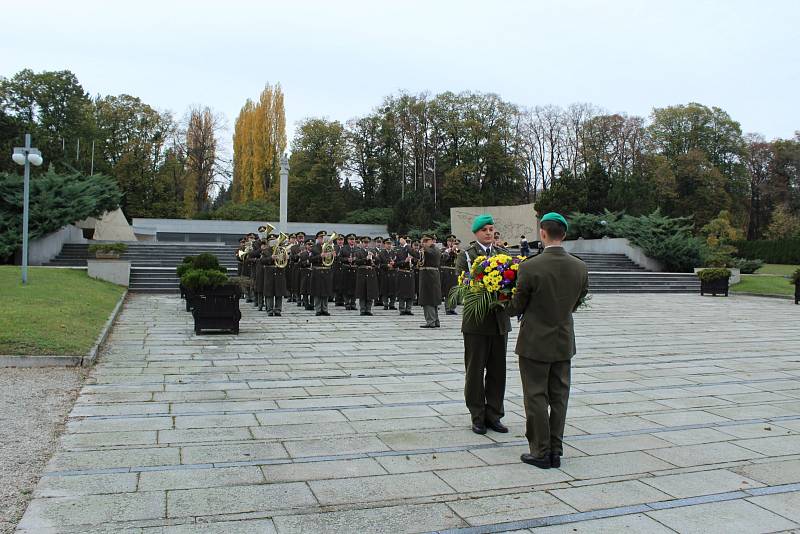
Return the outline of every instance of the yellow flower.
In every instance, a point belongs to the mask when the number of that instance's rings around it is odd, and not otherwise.
[[[519,264],[513,264],[511,267],[512,270],[514,271],[518,271],[519,267]]]

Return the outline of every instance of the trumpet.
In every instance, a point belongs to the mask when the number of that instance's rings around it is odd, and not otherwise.
[[[329,267],[333,264],[334,260],[335,250],[335,242],[337,238],[337,234],[334,232],[324,241],[321,247],[321,251],[323,254],[327,253],[328,257],[322,256],[322,265],[325,267]]]
[[[285,233],[281,232],[273,248],[272,256],[276,256],[275,263],[276,267],[280,268],[284,268],[288,265],[289,259],[289,252],[287,247],[282,244],[288,241],[288,237]]]

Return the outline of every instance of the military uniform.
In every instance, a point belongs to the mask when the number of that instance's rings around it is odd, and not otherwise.
[[[281,316],[283,298],[289,295],[286,279],[286,268],[281,268],[277,266],[275,260],[272,256],[274,247],[269,247],[263,254],[262,252],[261,262],[264,267],[263,281],[263,298],[265,302],[267,313],[271,316]]]
[[[459,273],[456,272],[455,263],[460,250],[454,245],[450,245],[442,251],[440,268],[442,295],[444,299],[446,315],[456,315],[455,306],[450,305],[448,297],[450,290],[457,285]]]
[[[295,302],[301,305],[300,292],[300,278],[299,255],[304,247],[303,243],[294,243],[289,248],[289,252],[288,281],[290,296],[289,302]]]
[[[353,253],[354,261],[357,271],[355,287],[355,297],[358,299],[361,315],[372,315],[371,311],[373,302],[378,296],[378,284],[374,253],[370,250],[364,247],[357,247]]]
[[[333,281],[331,268],[323,264],[323,244],[319,243],[315,243],[312,247],[310,253],[310,261],[312,265],[311,294],[314,299],[315,310],[317,315],[329,315],[328,310],[328,299],[334,295],[333,288]]]
[[[419,266],[419,303],[422,307],[426,323],[423,327],[431,328],[440,326],[438,314],[438,307],[441,303],[442,298],[440,274],[439,271],[441,254],[434,244],[427,246],[423,245],[421,252],[421,260]]]
[[[261,254],[260,245],[260,240],[255,240],[252,246],[252,250],[248,253],[247,262],[249,266],[250,278],[250,285],[249,298],[246,302],[253,302],[255,308],[261,305],[261,284],[263,284],[263,270],[259,262]]]
[[[310,260],[310,250],[311,242],[309,239],[305,248],[299,252],[298,257],[299,283],[299,289],[300,301],[298,305],[303,307],[309,311],[314,309],[314,304],[311,292],[312,266]]]
[[[394,264],[394,255],[392,250],[384,248],[378,252],[379,272],[379,284],[385,310],[396,309],[395,304],[395,293],[396,271]],[[387,239],[384,244],[389,244],[392,242]]]
[[[356,249],[356,245],[349,242],[356,237],[354,234],[349,234],[346,241],[341,248],[339,259],[342,267],[342,290],[344,297],[344,305],[346,310],[356,310],[355,296],[356,290],[356,280],[357,272],[354,255]]]
[[[504,398],[506,379],[506,354],[508,332],[512,329],[509,317],[504,308],[493,308],[482,321],[469,320],[462,315],[462,330],[465,352],[465,400],[474,425],[482,426],[499,421],[504,415]],[[480,244],[474,243],[456,257],[456,270],[459,274],[468,270],[475,258],[487,254]],[[503,249],[491,246],[488,252],[489,256],[508,252]]]
[[[398,246],[395,250],[396,282],[395,289],[400,315],[413,315],[411,309],[413,301],[415,297],[415,285],[413,263],[416,259],[416,254],[411,249],[410,245],[406,244],[405,246]]]

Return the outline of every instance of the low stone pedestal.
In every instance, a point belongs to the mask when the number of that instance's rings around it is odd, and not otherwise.
[[[130,271],[130,261],[124,260],[109,260],[87,259],[88,276],[92,278],[103,280],[119,285],[129,287]]]

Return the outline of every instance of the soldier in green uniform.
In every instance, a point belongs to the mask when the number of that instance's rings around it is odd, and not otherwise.
[[[290,295],[289,302],[297,303],[298,306],[301,306],[299,289],[300,281],[299,254],[303,250],[304,246],[303,240],[299,238],[299,234],[293,234],[294,237],[290,236],[289,257],[289,265],[287,275]]]
[[[311,294],[314,299],[314,308],[317,316],[329,316],[328,307],[328,300],[333,294],[333,282],[331,269],[326,263],[335,256],[335,252],[326,252],[323,248],[326,232],[320,230],[316,235],[316,242],[312,247],[310,253],[310,261],[312,265]]]
[[[464,340],[465,358],[465,401],[471,415],[473,432],[484,435],[487,431],[487,427],[497,432],[505,433],[509,430],[499,421],[504,415],[504,398],[506,378],[506,361],[507,339],[511,326],[509,316],[502,307],[491,309],[484,319],[479,322],[462,315],[462,332]],[[459,274],[470,270],[472,262],[479,256],[491,257],[497,254],[508,252],[494,246],[494,222],[491,215],[485,214],[475,218],[471,227],[476,239],[470,247],[459,253],[456,259],[456,270]]]
[[[419,303],[422,307],[426,323],[420,328],[440,328],[440,323],[438,315],[438,307],[441,303],[442,298],[440,274],[440,263],[441,253],[434,243],[434,236],[426,233],[422,238],[422,247],[420,251],[419,274]]]
[[[413,304],[418,306],[419,302],[418,300],[419,294],[419,266],[418,262],[421,257],[421,251],[420,244],[419,240],[414,239],[411,243],[411,249],[416,261],[412,262],[413,267],[414,279],[414,292],[415,294]]]
[[[335,241],[334,249],[336,253],[336,257],[331,267],[333,280],[333,285],[335,297],[334,298],[335,306],[344,306],[344,292],[343,290],[344,284],[343,280],[344,274],[343,266],[341,262],[342,257],[341,250],[344,244],[344,240],[343,236],[337,234],[336,243]]]
[[[262,304],[261,295],[263,280],[263,270],[259,261],[261,256],[263,242],[259,239],[255,239],[252,244],[252,248],[248,256],[248,263],[250,267],[250,283],[253,306],[258,307]]]
[[[408,242],[408,236],[403,236],[399,238],[399,244],[394,251],[394,262],[396,269],[395,289],[399,310],[399,315],[413,315],[411,309],[415,296],[414,264],[418,258],[417,254],[411,250],[411,246]]]
[[[517,291],[507,308],[509,313],[523,316],[515,351],[518,356],[526,417],[526,435],[531,453],[520,456],[522,461],[540,468],[560,467],[563,450],[563,438],[571,379],[571,360],[576,352],[573,315],[588,291],[588,271],[584,262],[566,252],[561,244],[569,227],[566,219],[558,213],[550,212],[540,219],[540,236],[545,248],[542,253],[521,264],[517,277]]]
[[[446,246],[442,252],[441,257],[441,264],[440,268],[441,278],[442,295],[445,303],[445,311],[447,315],[456,315],[455,307],[450,305],[448,294],[453,287],[457,285],[458,273],[456,273],[455,264],[458,254],[461,252],[455,244],[456,239],[455,235],[450,234],[446,239]]]
[[[264,271],[264,267],[262,261],[267,252],[267,238],[259,241],[259,253],[252,267],[254,275],[253,283],[254,299],[254,307],[257,307],[259,311],[263,311],[264,302],[263,295]]]
[[[344,297],[344,302],[345,310],[356,310],[355,292],[356,288],[356,279],[357,273],[354,255],[357,247],[357,238],[355,234],[351,233],[346,236],[346,241],[341,248],[338,256],[342,266],[342,290]]]
[[[311,296],[311,289],[312,267],[310,260],[311,249],[314,243],[311,239],[305,241],[303,250],[298,253],[298,268],[300,273],[299,278],[299,301],[298,305],[304,307],[306,311],[310,311],[314,310],[313,298]]]
[[[395,289],[396,273],[393,248],[393,241],[388,238],[383,241],[383,246],[378,256],[379,260],[380,272],[382,276],[379,280],[384,308],[386,310],[396,310],[395,303]]]
[[[381,236],[377,236],[372,239],[372,243],[369,249],[372,251],[374,259],[378,290],[376,300],[375,298],[374,304],[376,307],[383,306],[383,296],[381,292],[381,282],[382,272],[380,268],[380,251],[383,250],[383,239]]]
[[[355,290],[355,295],[359,303],[360,315],[365,316],[372,316],[372,308],[373,302],[378,296],[378,284],[376,268],[375,264],[376,260],[374,252],[370,248],[370,238],[365,236],[361,238],[361,245],[355,249],[353,256],[357,271]]]
[[[271,235],[269,246],[266,250],[262,250],[261,262],[264,267],[264,275],[263,296],[265,303],[267,312],[269,316],[281,316],[283,298],[289,295],[286,280],[286,268],[281,268],[276,265],[277,254],[276,245],[278,236]]]

